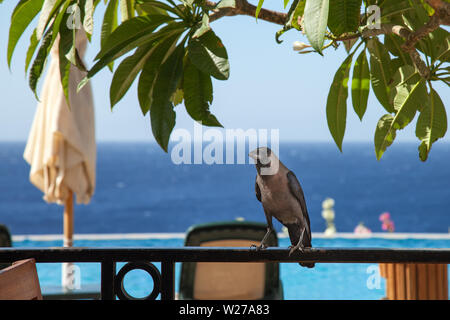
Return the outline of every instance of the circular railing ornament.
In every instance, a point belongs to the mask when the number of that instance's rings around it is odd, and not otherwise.
[[[161,290],[161,275],[158,269],[152,263],[148,262],[129,262],[121,268],[115,278],[114,286],[117,297],[121,300],[155,300]],[[152,278],[153,282],[153,289],[151,293],[145,297],[139,298],[134,297],[129,294],[124,287],[124,279],[127,273],[131,271],[136,269],[143,270],[147,272]]]

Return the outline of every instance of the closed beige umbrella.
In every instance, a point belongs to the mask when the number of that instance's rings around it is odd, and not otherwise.
[[[66,102],[60,78],[58,51],[57,41],[51,51],[51,62],[46,77],[25,150],[24,155],[25,160],[31,165],[30,174],[30,181],[43,192],[43,199],[50,203],[57,203],[64,206],[64,246],[72,246],[73,240],[73,194],[75,194],[77,203],[88,204],[93,194],[95,187],[95,172],[96,156],[95,127],[92,92],[89,83],[77,94],[77,85],[84,77],[86,73],[71,65],[69,84],[69,93],[70,109]],[[87,40],[84,32],[77,32],[76,44],[80,57],[84,56]],[[74,280],[65,273],[73,273],[70,265],[65,264],[63,268],[63,287],[70,288]]]

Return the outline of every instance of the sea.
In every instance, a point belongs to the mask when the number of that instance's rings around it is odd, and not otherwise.
[[[265,217],[261,205],[255,197],[255,167],[247,158],[246,164],[175,164],[171,155],[171,147],[167,153],[154,143],[105,143],[98,143],[96,189],[90,205],[75,205],[74,232],[82,234],[123,233],[177,233],[186,231],[190,226],[201,223],[240,219],[265,222]],[[394,143],[386,152],[380,161],[376,160],[373,143],[346,143],[342,153],[331,143],[312,143],[281,143],[279,147],[280,160],[296,174],[304,190],[313,232],[323,232],[327,225],[322,216],[322,202],[327,198],[334,199],[335,225],[338,232],[351,232],[361,222],[373,232],[383,232],[379,218],[380,213],[389,212],[397,232],[432,233],[449,233],[450,222],[450,143],[435,143],[427,162],[419,161],[417,143]],[[6,225],[13,235],[42,234],[62,234],[63,209],[60,205],[45,203],[41,192],[28,181],[29,166],[23,158],[24,142],[0,142],[0,224]],[[275,221],[275,228],[281,231],[281,225]]]

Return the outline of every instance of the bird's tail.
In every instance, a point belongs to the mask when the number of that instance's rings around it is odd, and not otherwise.
[[[316,263],[299,263],[300,266],[310,268],[314,268],[315,264]]]

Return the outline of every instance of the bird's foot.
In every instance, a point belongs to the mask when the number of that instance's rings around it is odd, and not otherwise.
[[[252,248],[256,248],[257,252],[258,251],[262,249],[266,249],[268,247],[264,244],[259,244],[261,245],[257,246],[253,244],[249,247]]]
[[[304,248],[301,244],[297,244],[299,245],[293,246],[292,245],[288,247],[290,249],[289,254],[290,257],[294,251],[298,250],[302,253],[304,252]]]

